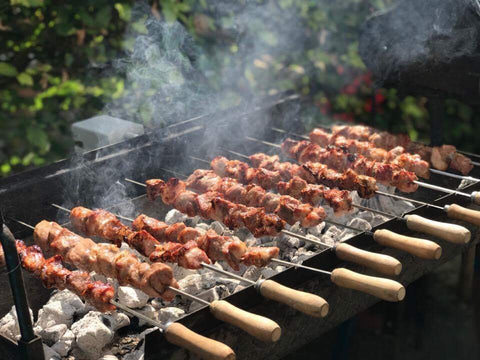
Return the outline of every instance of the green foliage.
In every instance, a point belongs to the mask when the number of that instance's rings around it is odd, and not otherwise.
[[[252,12],[247,26],[263,50],[250,53],[250,49],[241,43],[242,37],[235,35],[235,24],[241,17],[237,11],[219,11],[218,3],[201,0],[150,0],[141,14],[135,11],[136,1],[80,0],[61,2],[50,0],[10,0],[10,6],[2,6],[0,13],[0,131],[0,176],[66,157],[73,146],[69,130],[71,123],[97,114],[109,102],[138,96],[135,84],[127,84],[123,73],[111,73],[112,62],[133,49],[135,36],[149,33],[145,21],[148,17],[171,23],[178,21],[185,26],[204,51],[195,62],[207,75],[208,87],[213,91],[225,91],[225,82],[219,69],[239,69],[239,75],[226,91],[223,106],[233,105],[241,101],[246,90],[253,96],[271,95],[290,89],[313,98],[319,112],[310,118],[311,124],[336,120],[364,122],[395,131],[406,131],[415,139],[425,140],[429,131],[426,99],[419,97],[400,97],[395,89],[375,89],[358,54],[358,28],[372,12],[390,5],[392,0],[356,0],[321,2],[312,0],[232,1],[239,9],[256,4],[274,19],[297,19],[299,24],[291,34],[293,42],[301,40],[302,46],[292,46],[286,52],[277,28],[269,26],[270,22]],[[478,116],[472,108],[450,99],[446,104],[447,142],[462,144],[462,149],[479,151],[473,140]],[[151,78],[152,88],[143,95],[146,99],[166,83],[181,86],[184,80],[178,69],[171,68],[166,73],[158,54],[152,53],[149,61],[158,76]],[[147,125],[151,120],[153,109],[145,99],[135,111],[137,117]],[[185,59],[178,57],[178,66],[185,67]]]

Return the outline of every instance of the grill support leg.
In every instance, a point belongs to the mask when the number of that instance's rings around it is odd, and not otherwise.
[[[471,300],[472,296],[474,273],[475,257],[476,251],[476,241],[474,241],[462,255],[461,261],[461,265],[459,283],[459,292],[460,296],[463,301],[467,301]],[[477,233],[476,240],[480,237]]]
[[[19,353],[21,359],[30,360],[44,360],[43,346],[40,338],[34,334],[30,316],[28,303],[26,295],[20,262],[16,248],[15,239],[13,235],[10,231],[3,223],[2,215],[0,213],[0,241],[2,245],[4,253],[6,265],[8,272],[10,287],[12,292],[20,330],[21,335],[21,339],[18,343]]]

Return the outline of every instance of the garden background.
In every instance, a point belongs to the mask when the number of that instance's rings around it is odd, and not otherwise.
[[[425,98],[399,95],[395,89],[378,89],[358,55],[358,32],[365,19],[375,12],[391,5],[393,0],[357,0],[331,1],[292,0],[250,1],[167,0],[146,2],[95,0],[73,0],[68,2],[49,0],[2,0],[0,8],[0,177],[70,156],[74,142],[69,132],[71,123],[102,113],[107,113],[150,126],[163,126],[175,118],[197,115],[210,109],[224,108],[264,96],[291,90],[312,98],[318,110],[315,121],[339,120],[361,122],[397,132],[406,132],[414,139],[428,142],[429,122]],[[479,130],[479,110],[449,99],[446,104],[445,141],[468,151],[480,153],[480,145],[474,136]]]

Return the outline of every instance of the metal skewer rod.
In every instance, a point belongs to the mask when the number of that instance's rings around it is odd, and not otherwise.
[[[312,243],[321,247],[322,248],[329,248],[334,251],[335,255],[340,259],[346,261],[362,265],[375,270],[383,274],[392,276],[399,275],[402,269],[402,264],[396,259],[388,255],[371,252],[357,248],[346,243],[342,243],[334,246],[327,245],[317,238],[314,239],[283,229],[281,233]],[[142,186],[146,186],[144,183]]]
[[[393,280],[368,276],[361,274],[342,268],[338,268],[331,272],[325,272],[319,268],[311,271],[321,272],[331,276],[331,281],[340,286],[368,293],[387,301],[401,301],[405,295],[405,288],[399,283]],[[379,255],[384,257],[385,264],[380,266],[391,267],[390,258],[396,261],[393,275],[397,275],[401,271],[401,264],[397,260],[385,255]],[[271,280],[266,280],[262,282],[261,293],[267,296],[274,291],[271,286],[262,292],[266,285]],[[276,259],[272,259],[272,261],[293,266],[298,266],[297,264],[286,262]],[[299,310],[312,300],[296,305],[291,305]],[[372,254],[369,253],[366,260],[368,262],[372,262],[371,258]],[[280,291],[284,293],[293,289],[284,288]],[[357,248],[357,253],[366,253]],[[134,183],[140,184],[145,187],[146,185],[135,181]],[[285,301],[288,301],[289,297],[286,297]],[[125,178],[128,182],[130,179]],[[348,244],[340,244],[348,246]],[[321,306],[325,309],[327,307]]]
[[[463,192],[443,187],[431,184],[426,183],[421,181],[414,180],[413,182],[418,185],[432,190],[448,193],[462,196],[470,198],[473,200],[474,197],[477,192],[472,192],[472,194],[470,194]]]
[[[424,218],[417,215],[408,215],[400,217],[384,212],[359,205],[355,204],[352,204],[353,207],[385,216],[396,218],[405,222],[408,228],[412,230],[436,236],[447,241],[460,244],[468,243],[471,238],[471,234],[469,230],[459,225],[440,222]],[[236,153],[238,154],[248,158],[246,155]],[[325,220],[325,222],[329,222],[329,220]],[[443,210],[447,210],[445,207]],[[295,236],[296,234],[291,235]]]
[[[480,181],[480,179],[478,179],[472,178],[468,176],[464,176],[453,174],[446,172],[434,169],[430,169],[430,171],[441,175],[448,176],[456,178],[460,178],[468,180],[472,179],[472,181]],[[306,140],[311,140],[308,136],[290,132],[288,132],[282,129],[274,127],[271,127],[271,129],[277,132],[289,135],[288,134],[299,137]],[[480,155],[460,150],[457,149],[457,152],[467,155],[471,156],[480,157]],[[322,128],[322,129],[331,131],[331,128],[330,128],[326,126],[317,125],[316,127]],[[471,163],[476,166],[480,166],[480,163],[471,160]],[[418,142],[414,143],[420,144],[422,144]]]
[[[304,135],[297,134],[288,132],[282,129],[274,127],[271,127],[272,130],[282,133],[295,135],[296,136],[309,140],[309,137]],[[456,151],[465,155],[480,157],[480,155],[462,150],[456,149]],[[316,125],[317,128],[321,128],[323,129],[331,132],[332,129],[328,126],[322,125]],[[414,143],[422,145],[426,145],[424,143],[416,141],[411,141]],[[480,166],[480,163],[472,161],[471,162],[473,165]]]
[[[168,341],[174,344],[185,348],[198,355],[203,356],[209,355],[219,359],[228,360],[235,360],[235,355],[233,350],[223,343],[216,341],[195,333],[179,323],[171,323],[165,325],[118,302],[112,299],[108,302],[131,315],[143,320],[149,324],[158,328],[160,332],[164,333]],[[22,225],[33,230],[36,228],[20,220],[12,219]],[[187,297],[189,295],[178,289],[168,286],[169,289]],[[205,305],[210,305],[207,301]],[[202,298],[198,300],[204,301]]]
[[[204,305],[209,306],[210,304],[209,302],[205,300],[195,296],[189,294],[179,289],[168,286],[167,288],[172,291],[189,299],[200,303]],[[14,220],[17,222],[35,231],[35,227],[32,226],[26,223],[19,220]],[[55,204],[50,204],[53,206],[69,212],[71,211],[68,209]],[[145,320],[146,319],[142,317],[142,319],[144,319]],[[158,325],[153,325],[156,326]]]
[[[427,188],[438,191],[447,193],[454,194],[470,198],[473,203],[480,205],[480,192],[475,191],[470,194],[447,188],[431,184],[426,183],[421,181],[414,180],[413,182],[418,185]],[[254,138],[250,137],[246,137],[246,139],[261,143],[266,145],[271,146],[278,148],[281,148],[281,146],[277,144]]]
[[[207,268],[213,271],[250,284],[251,285],[255,285],[257,291],[263,296],[270,299],[287,305],[312,316],[319,317],[324,317],[328,314],[329,306],[327,302],[322,298],[316,295],[297,290],[291,289],[270,280],[267,284],[263,280],[255,282],[238,275],[210,265],[202,262],[202,267]],[[169,287],[169,289],[194,301],[201,302],[203,301],[203,305],[210,306],[210,303],[194,296],[179,290],[179,289]],[[134,219],[115,214],[113,214],[117,217],[130,222],[134,222]],[[53,206],[70,213],[70,209],[54,204],[50,204]],[[270,290],[269,292],[262,291],[266,284]]]
[[[182,290],[169,286],[165,287],[178,295],[183,296],[192,301],[197,302],[205,306],[209,307],[210,312],[217,318],[222,321],[227,322],[240,328],[255,337],[263,341],[270,342],[277,342],[281,334],[281,329],[279,325],[271,319],[255,314],[246,311],[236,307],[229,303],[223,300],[215,300],[211,302],[205,300],[197,296],[188,293]],[[34,227],[23,222],[16,220],[21,224],[33,229],[36,229]]]
[[[287,235],[301,239],[324,247],[328,247],[328,245],[324,243],[323,244],[320,240],[316,240],[308,238],[299,234],[294,233],[284,229],[280,231]],[[124,178],[125,181],[129,182],[145,187],[147,187],[147,185],[134,180],[128,178]],[[123,219],[127,220],[128,221],[134,221],[131,219],[123,217]],[[53,204],[52,204],[52,205],[56,206]]]
[[[458,179],[462,180],[466,180],[470,181],[479,182],[480,180],[480,179],[469,176],[465,176],[456,174],[450,173],[443,171],[435,169],[430,168],[429,171],[436,174],[447,176]]]

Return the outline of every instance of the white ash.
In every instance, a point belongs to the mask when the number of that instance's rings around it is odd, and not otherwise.
[[[177,307],[166,307],[159,310],[157,315],[160,322],[164,324],[175,321],[176,320],[182,317],[185,313],[185,311]]]
[[[104,347],[113,340],[115,331],[122,327],[130,325],[130,320],[127,315],[117,312],[110,314],[103,314],[97,311],[91,311],[81,319],[72,325],[71,330],[75,336],[77,346],[85,355],[88,359],[97,359],[103,352]]]
[[[99,360],[118,360],[118,356],[117,358],[116,356],[111,354],[106,354],[108,355],[105,355],[98,359]]]
[[[44,354],[46,360],[59,360],[61,359],[61,355],[57,353],[57,352],[47,345],[43,344],[43,348]]]
[[[58,342],[68,329],[67,325],[63,324],[59,324],[53,326],[46,329],[41,330],[39,334],[38,334],[47,345],[51,346],[55,343]]]
[[[261,269],[255,266],[252,266],[248,267],[243,275],[245,278],[253,281],[257,281],[260,278],[261,274]]]
[[[315,253],[314,251],[310,251],[304,248],[300,248],[302,249],[298,249],[295,254],[292,258],[291,261],[297,263],[301,263],[307,259],[313,256]]]
[[[0,334],[12,340],[17,341],[21,338],[18,321],[16,310],[15,306],[12,306],[11,310],[2,318],[0,320]],[[30,316],[33,323],[33,312],[29,308]]]
[[[68,355],[69,352],[72,348],[75,343],[75,335],[71,330],[67,329],[65,332],[59,339],[55,344],[53,344],[51,348],[55,351],[60,355],[64,357]]]
[[[194,227],[197,229],[206,231],[210,229],[210,228],[209,224],[203,223],[199,223]]]
[[[174,277],[176,279],[181,279],[189,275],[192,275],[197,273],[197,270],[188,269],[181,267],[176,264],[173,263],[168,265],[172,266],[171,267],[173,271]]]
[[[456,188],[458,189],[462,189],[466,187],[476,183],[476,181],[474,181],[466,179],[462,179],[458,187]]]
[[[415,208],[415,207],[411,202],[400,200],[385,196],[376,196],[370,199],[362,199],[361,205],[371,208],[380,210],[397,216],[401,216],[404,212],[409,211]],[[379,190],[393,194],[395,192],[395,188],[390,187],[386,187],[380,184],[379,185]]]
[[[216,232],[216,233],[221,235],[223,234],[225,229],[223,224],[218,221],[213,221],[210,226],[210,228]]]
[[[166,214],[165,219],[165,223],[171,225],[175,223],[181,222],[185,222],[188,218],[189,220],[188,216],[178,211],[179,210],[172,209]]]
[[[218,285],[203,292],[197,295],[200,298],[209,302],[210,302],[224,298],[230,294],[227,287],[222,285]],[[197,310],[203,307],[204,305],[198,302],[192,301],[191,306],[190,304],[189,312],[192,312]]]
[[[144,308],[138,309],[137,310],[138,312],[152,319],[157,320],[158,320],[158,312],[155,307],[149,304],[148,304],[143,307]],[[147,325],[148,323],[144,320],[140,318],[139,321],[139,326]]]
[[[149,296],[142,291],[138,289],[128,286],[119,286],[117,293],[118,298],[119,302],[129,307],[134,308],[141,308],[145,306],[148,302]]]
[[[197,274],[189,275],[182,279],[178,281],[180,288],[184,291],[190,294],[195,295],[201,292],[206,289],[208,289],[215,285],[216,283],[215,275],[209,272],[202,274]]]

